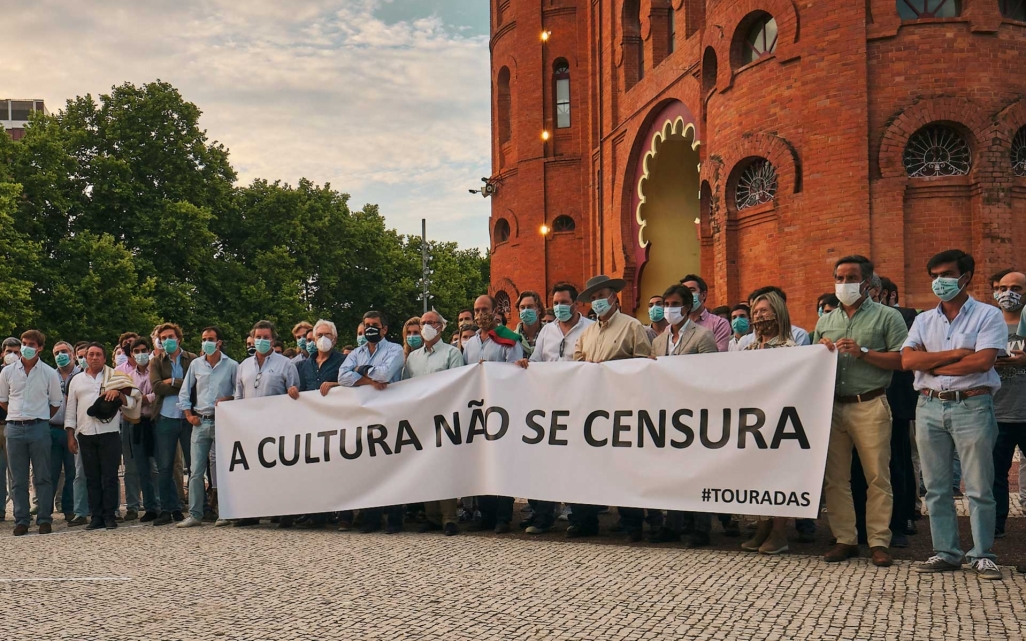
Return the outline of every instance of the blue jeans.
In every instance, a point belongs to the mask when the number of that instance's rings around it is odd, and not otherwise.
[[[152,457],[146,456],[142,442],[134,442],[134,437],[138,427],[123,420],[121,428],[122,452],[124,464],[124,481],[126,509],[138,512],[142,506],[146,512],[160,512],[160,506],[157,496],[152,468]],[[142,419],[147,423],[141,427],[148,430],[153,428],[147,419]],[[142,499],[140,503],[140,493]]]
[[[8,489],[7,485],[8,469],[6,444],[5,442],[0,445],[0,516],[6,516],[6,508],[8,496]]]
[[[965,555],[970,563],[981,558],[997,558],[991,551],[995,529],[995,502],[993,494],[994,470],[993,452],[998,432],[991,395],[981,395],[958,401],[944,401],[920,396],[917,403],[917,443],[927,492],[925,499],[929,514],[933,545],[936,555],[950,563],[961,564],[963,559],[953,495],[953,461],[956,451],[962,464],[962,478],[966,486],[965,493],[970,503],[970,519],[974,547]]]
[[[75,477],[73,482],[74,508],[74,513],[76,517],[86,517],[90,515],[88,499],[88,490],[86,481],[84,468],[81,456],[81,451],[75,455]]]
[[[8,462],[13,478],[11,490],[14,501],[14,516],[16,525],[28,526],[31,522],[29,492],[29,466],[31,461],[33,482],[38,500],[37,524],[52,523],[53,495],[53,487],[51,475],[51,452],[52,442],[48,420],[41,420],[27,425],[15,425],[8,423],[5,428]]]
[[[61,497],[61,508],[66,515],[73,512],[74,495],[73,488],[76,475],[75,458],[68,447],[68,439],[67,432],[62,428],[51,426],[50,431],[52,445],[51,450],[51,470],[52,488],[56,489],[62,469],[65,475],[65,479]]]
[[[205,476],[209,463],[210,455],[214,445],[214,420],[203,418],[200,425],[192,427],[191,444],[191,459],[189,483],[189,511],[191,516],[198,520],[202,519],[205,507]]]
[[[158,473],[158,489],[162,512],[170,512],[181,511],[181,505],[175,483],[181,483],[182,479],[174,479],[174,463],[177,446],[181,446],[186,466],[191,468],[191,438],[192,426],[184,419],[173,419],[162,416],[157,419],[155,430],[155,444]]]

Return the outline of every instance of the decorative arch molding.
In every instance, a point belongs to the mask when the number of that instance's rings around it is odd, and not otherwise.
[[[709,162],[702,166],[701,180],[709,182],[713,195],[722,195],[728,211],[735,214],[729,192],[737,178],[738,170],[746,159],[758,157],[767,159],[776,168],[777,180],[777,200],[801,192],[801,163],[797,151],[791,143],[783,138],[772,134],[756,133],[745,133],[739,141],[727,147],[717,156],[715,166]],[[720,223],[716,218],[719,207],[714,207],[710,213],[712,219],[710,223],[713,229],[720,229]]]
[[[511,300],[515,300],[519,294],[519,290],[514,282],[507,277],[503,277],[492,283],[489,289],[489,295],[495,297],[499,291],[504,291],[509,296]]]
[[[931,123],[952,123],[963,130],[977,158],[982,154],[986,155],[988,150],[984,145],[993,126],[991,120],[972,100],[964,98],[935,98],[920,101],[908,107],[894,118],[884,133],[881,141],[878,156],[879,169],[881,178],[902,178],[906,175],[903,159],[904,150],[909,139],[916,131]],[[974,176],[982,163],[974,162],[969,175]]]
[[[991,130],[987,132],[986,140],[990,141],[989,149],[981,150],[980,159],[993,169],[998,176],[1007,176],[1011,179],[1021,180],[1021,178],[1015,177],[1011,170],[1011,150],[1013,138],[1022,127],[1026,127],[1026,101],[1016,100],[995,115]]]
[[[517,216],[512,209],[508,208],[505,211],[493,212],[490,227],[490,237],[494,239],[494,228],[499,219],[504,219],[510,224],[510,233],[509,242],[513,241],[519,237],[519,222]]]
[[[776,20],[778,31],[778,40],[776,50],[772,56],[781,62],[799,57],[801,53],[799,44],[800,30],[800,20],[796,5],[792,0],[740,0],[730,8],[730,15],[738,17],[735,22],[722,26],[722,30],[715,25],[706,24],[700,51],[712,46],[719,62],[717,76],[715,85],[722,91],[732,86],[736,70],[732,62],[734,58],[732,48],[736,38],[738,28],[744,28],[746,22],[744,18],[755,12],[764,12],[770,14]]]

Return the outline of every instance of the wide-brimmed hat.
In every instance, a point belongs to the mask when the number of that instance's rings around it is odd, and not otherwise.
[[[615,292],[620,292],[626,285],[626,281],[622,279],[614,279],[604,275],[600,275],[592,278],[587,281],[585,289],[581,291],[578,297],[578,302],[590,303],[590,298],[593,293],[599,290],[607,288],[611,289]]]

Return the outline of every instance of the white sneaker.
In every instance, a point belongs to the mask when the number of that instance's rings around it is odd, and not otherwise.
[[[196,519],[190,515],[189,517],[179,523],[175,524],[177,528],[183,528],[198,527],[202,525],[202,520]]]
[[[229,526],[231,525],[231,521],[227,519],[223,519],[219,518],[215,523],[215,527],[224,527]]]
[[[558,517],[557,517],[559,521],[568,521],[569,517],[571,513],[571,509],[569,505],[566,505],[561,512]]]

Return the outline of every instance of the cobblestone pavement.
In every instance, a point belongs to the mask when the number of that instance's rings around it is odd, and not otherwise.
[[[945,639],[1022,639],[1026,634],[1026,577],[1005,566],[1003,581],[981,582],[970,572],[919,576],[905,560],[888,569],[876,569],[864,558],[828,567],[818,557],[795,554],[770,557],[727,551],[567,542],[554,535],[531,540],[490,535],[446,537],[435,534],[365,535],[332,531],[279,530],[267,524],[247,529],[203,527],[185,530],[128,523],[113,531],[67,530],[58,516],[54,535],[11,538],[9,519],[0,530],[0,639],[422,639],[612,639]]]

